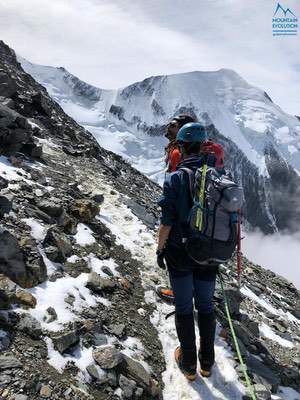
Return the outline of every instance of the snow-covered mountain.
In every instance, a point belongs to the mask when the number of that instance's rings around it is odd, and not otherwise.
[[[69,115],[91,132],[102,146],[119,154],[152,179],[161,183],[163,179],[163,149],[166,141],[163,135],[166,123],[176,114],[187,112],[209,125],[212,138],[220,142],[225,147],[225,159],[226,165],[242,183],[245,189],[247,204],[245,208],[245,214],[250,225],[261,228],[265,232],[288,229],[296,230],[300,221],[299,193],[300,189],[300,122],[297,117],[288,115],[277,106],[264,91],[250,85],[235,72],[225,69],[214,72],[195,72],[166,76],[152,77],[118,90],[103,90],[86,84],[62,68],[47,67],[34,65],[21,58],[22,67],[39,82],[46,87],[49,93]]]

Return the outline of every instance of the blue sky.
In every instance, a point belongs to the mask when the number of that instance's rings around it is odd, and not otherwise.
[[[267,91],[273,100],[287,112],[300,115],[300,35],[293,37],[272,37],[272,18],[278,1],[268,0],[205,0],[130,0],[113,0],[109,1],[93,0],[53,0],[49,1],[31,0],[10,0],[0,2],[0,37],[17,51],[22,56],[33,62],[48,65],[63,66],[76,75],[90,83],[103,88],[112,88],[121,87],[149,76],[198,70],[216,70],[222,68],[230,68],[235,70],[249,82]],[[292,9],[294,13],[300,17],[300,2],[295,0],[281,1],[283,7]]]

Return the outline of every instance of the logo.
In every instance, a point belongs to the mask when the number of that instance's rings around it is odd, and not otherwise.
[[[273,36],[296,36],[298,33],[298,19],[294,12],[289,8],[285,8],[278,2],[272,20],[272,26]]]

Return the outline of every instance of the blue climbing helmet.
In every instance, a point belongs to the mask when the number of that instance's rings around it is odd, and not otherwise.
[[[188,123],[181,127],[177,134],[176,141],[179,142],[193,143],[198,142],[206,142],[208,139],[208,137],[205,126],[198,122],[190,122],[192,123]]]

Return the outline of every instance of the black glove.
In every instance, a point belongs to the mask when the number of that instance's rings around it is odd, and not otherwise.
[[[157,263],[160,268],[164,270],[166,269],[166,266],[164,261],[164,257],[165,253],[164,249],[160,249],[162,250],[158,250],[156,251],[157,259]]]

